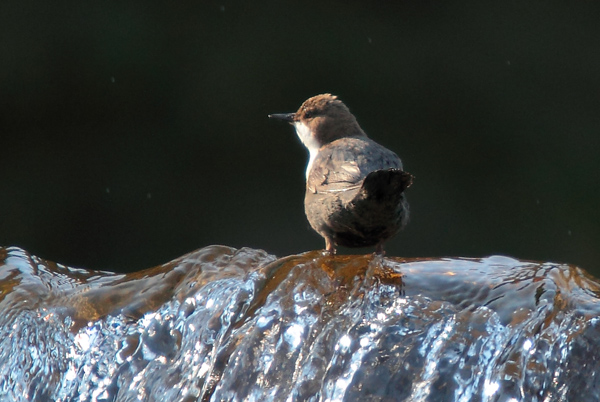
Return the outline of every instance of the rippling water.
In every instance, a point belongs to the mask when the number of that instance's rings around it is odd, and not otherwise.
[[[322,256],[318,251],[279,259],[260,250],[211,246],[184,256],[162,266],[127,275],[70,268],[32,256],[19,248],[0,248],[0,401],[306,401],[600,401],[600,333],[598,324],[600,285],[576,266],[529,262],[498,256],[481,259],[407,259],[366,256]]]

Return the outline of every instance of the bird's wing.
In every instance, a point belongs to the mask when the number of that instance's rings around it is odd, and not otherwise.
[[[321,149],[312,166],[307,183],[309,191],[316,193],[326,193],[352,191],[360,188],[365,177],[373,170],[391,168],[401,168],[400,160],[395,154],[370,140],[357,139],[347,140],[342,145],[335,142]]]

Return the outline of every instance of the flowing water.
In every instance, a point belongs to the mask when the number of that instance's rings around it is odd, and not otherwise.
[[[260,250],[210,246],[158,267],[127,275],[71,268],[38,258],[18,248],[0,248],[0,401],[480,401],[600,401],[600,286],[598,281],[574,266],[523,261],[497,256],[480,259],[408,259],[367,256],[324,256],[317,251],[278,259]]]

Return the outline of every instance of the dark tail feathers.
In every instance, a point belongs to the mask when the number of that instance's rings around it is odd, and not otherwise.
[[[361,190],[362,195],[366,198],[382,199],[388,197],[398,196],[412,184],[414,176],[411,174],[398,169],[390,168],[392,169],[377,170],[368,174],[364,180]]]

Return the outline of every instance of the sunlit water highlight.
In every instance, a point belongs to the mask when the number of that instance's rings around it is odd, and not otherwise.
[[[323,256],[318,251],[279,259],[259,250],[211,246],[184,256],[162,266],[127,275],[70,268],[37,258],[18,248],[0,248],[0,401],[217,401],[600,401],[599,283],[574,266],[528,262],[497,256],[480,259],[407,259],[366,256]]]

